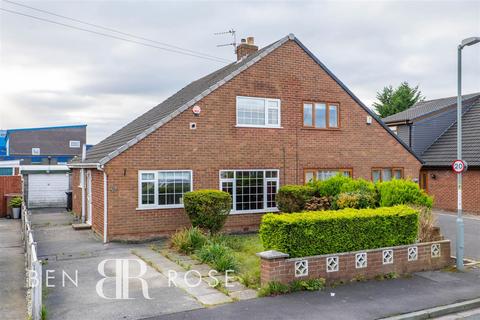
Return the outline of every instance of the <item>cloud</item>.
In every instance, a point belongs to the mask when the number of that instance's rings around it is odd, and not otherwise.
[[[368,105],[373,103],[377,91],[388,84],[397,85],[404,80],[419,86],[428,99],[454,95],[456,90],[456,46],[462,38],[480,34],[480,2],[456,1],[404,1],[364,2],[360,1],[316,2],[312,1],[296,2],[197,2],[136,1],[132,2],[113,2],[109,1],[85,2],[28,1],[24,4],[179,46],[234,60],[232,47],[216,47],[233,40],[228,36],[213,36],[215,32],[224,31],[234,27],[238,32],[238,38],[254,35],[259,46],[264,46],[292,32]],[[2,12],[0,35],[0,127],[40,126],[73,123],[88,123],[88,143],[95,143],[157,104],[190,82],[221,67],[218,63],[133,44],[65,28]],[[480,91],[480,46],[464,49],[464,92]],[[3,2],[2,7],[84,27],[76,23],[52,17]]]

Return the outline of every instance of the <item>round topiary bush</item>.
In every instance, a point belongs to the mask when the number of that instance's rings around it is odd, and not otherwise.
[[[184,196],[184,208],[193,226],[206,230],[211,234],[214,234],[221,230],[224,225],[229,214],[232,208],[232,199],[229,193],[217,190],[199,190],[186,193]]]

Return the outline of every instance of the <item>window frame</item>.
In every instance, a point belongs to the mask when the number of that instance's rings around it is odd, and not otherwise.
[[[41,154],[41,149],[38,147],[32,147],[32,156],[40,156]]]
[[[401,171],[401,178],[399,179],[404,179],[404,168],[402,167],[372,167],[371,170],[371,181],[374,182],[375,182],[373,178],[373,172],[376,171],[380,171],[380,178],[378,182],[383,182],[383,170],[388,169],[392,170],[391,171],[391,180],[386,180],[389,181],[396,179],[394,173],[397,170]]]
[[[190,172],[190,191],[186,192],[190,192],[194,190],[193,183],[193,171],[188,169],[175,169],[173,170],[138,170],[137,185],[137,210],[167,209],[184,208],[184,204],[180,204],[158,205],[158,174],[162,172]],[[154,204],[142,204],[142,184],[144,181],[141,178],[144,173],[154,174]],[[151,182],[151,180],[147,180],[146,182]]]
[[[75,149],[81,148],[81,141],[79,140],[69,140],[69,148],[77,148]],[[73,146],[72,144],[73,142]]]
[[[307,178],[307,173],[313,172],[314,173],[313,177],[313,181],[317,181],[318,179],[318,172],[321,171],[338,171],[338,173],[350,172],[349,173],[351,178],[353,178],[353,168],[345,167],[341,167],[343,168],[305,168],[304,171],[304,184],[308,183]]]
[[[302,104],[302,126],[304,129],[327,130],[337,130],[341,129],[340,102],[318,101],[304,100]],[[316,104],[325,104],[325,127],[318,127],[315,125],[316,121]],[[306,103],[312,105],[312,126],[305,125],[305,107]],[[330,106],[335,106],[337,111],[337,127],[330,127]]]
[[[281,100],[277,98],[256,97],[246,96],[236,96],[236,127],[257,128],[282,128],[281,123]],[[238,105],[239,99],[246,99],[257,100],[259,99],[264,100],[264,125],[244,124],[239,124],[239,110]],[[278,106],[277,108],[278,112],[278,124],[273,125],[268,123],[269,119],[268,112],[269,114],[269,109],[275,109],[267,105],[271,101],[277,102]]]
[[[280,169],[221,169],[218,176],[219,178],[219,190],[222,190],[222,182],[232,182],[232,209],[229,214],[243,214],[260,213],[275,212],[279,212],[278,207],[268,207],[267,200],[267,182],[271,181],[275,181],[277,184],[277,194],[280,187]],[[264,171],[263,191],[264,189],[263,209],[245,210],[236,210],[236,172],[250,172],[253,171]],[[222,178],[221,176],[223,172],[228,172],[230,171],[234,172],[234,178]],[[277,172],[277,178],[266,178],[266,171],[273,171]]]

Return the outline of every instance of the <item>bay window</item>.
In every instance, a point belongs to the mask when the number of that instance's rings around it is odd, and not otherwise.
[[[238,213],[276,211],[277,209],[275,199],[279,184],[279,170],[222,170],[220,173],[220,189],[232,195],[232,213]]]
[[[236,102],[237,122],[237,126],[258,127],[280,127],[281,112],[280,107],[280,100],[278,99],[247,97],[238,96]]]
[[[183,197],[186,192],[192,191],[192,171],[186,170],[161,170],[159,171],[139,171],[139,193],[138,197],[139,201],[138,208],[179,208],[183,207]]]

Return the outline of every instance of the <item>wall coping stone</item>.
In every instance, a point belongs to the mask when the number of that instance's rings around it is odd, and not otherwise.
[[[270,260],[279,259],[285,259],[289,257],[289,254],[284,253],[274,250],[269,250],[267,251],[260,252],[255,254],[262,259]]]
[[[322,258],[330,257],[335,256],[340,256],[349,255],[353,254],[366,252],[366,253],[392,249],[399,249],[406,248],[414,246],[423,246],[435,244],[450,243],[449,239],[442,240],[429,242],[416,243],[405,245],[396,246],[379,248],[362,250],[345,252],[310,256],[298,257],[288,259],[289,254],[283,253],[275,250],[271,250],[258,253],[256,255],[263,259],[269,260],[283,258],[289,261],[297,261],[309,259]]]

